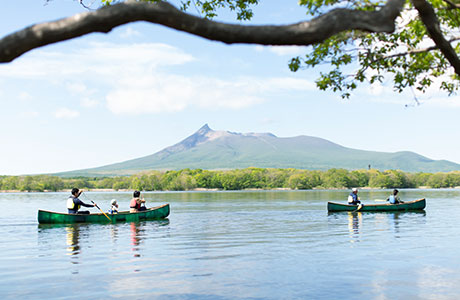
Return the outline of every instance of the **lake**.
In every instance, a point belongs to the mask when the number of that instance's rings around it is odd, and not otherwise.
[[[458,299],[460,295],[460,262],[458,255],[460,248],[460,190],[401,190],[401,200],[427,199],[427,207],[424,212],[382,213],[327,213],[327,201],[345,202],[349,190],[202,192],[153,192],[144,194],[148,207],[171,203],[171,214],[167,220],[116,224],[37,225],[37,209],[65,212],[67,193],[22,193],[0,194],[1,213],[0,222],[0,299],[104,299],[108,298],[149,299]],[[86,202],[93,200],[106,212],[111,199],[117,199],[122,209],[128,209],[131,193],[88,192],[81,199]],[[374,199],[386,199],[390,190],[361,190],[359,195],[364,203]]]

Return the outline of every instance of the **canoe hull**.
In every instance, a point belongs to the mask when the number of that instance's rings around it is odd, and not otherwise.
[[[424,210],[426,206],[426,201],[424,198],[416,200],[399,204],[387,204],[389,203],[381,204],[364,204],[359,210],[361,212],[381,212],[404,211],[411,211]],[[345,211],[357,211],[358,209],[358,205],[350,205],[331,202],[328,202],[328,211],[332,212]]]
[[[62,213],[40,210],[38,212],[38,222],[41,224],[63,224],[86,223],[107,223],[130,222],[136,222],[150,220],[164,219],[169,215],[170,211],[169,203],[161,206],[148,209],[147,210],[134,213],[127,211],[121,212],[117,214],[106,214],[111,220],[110,222],[102,213],[88,214],[72,214]]]

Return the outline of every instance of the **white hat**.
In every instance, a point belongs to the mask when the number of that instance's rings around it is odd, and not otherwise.
[[[117,203],[116,199],[112,199],[111,202],[112,205]]]
[[[354,192],[359,190],[356,188],[352,188],[353,193]]]

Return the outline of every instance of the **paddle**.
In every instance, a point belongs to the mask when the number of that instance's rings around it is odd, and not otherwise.
[[[356,212],[362,209],[363,205],[364,204],[359,204],[356,210],[352,211],[355,212]]]
[[[386,202],[388,200],[380,199],[374,199],[374,201]]]
[[[110,222],[111,220],[99,207],[94,201],[90,200],[101,212],[103,215],[109,219]]]
[[[108,219],[109,219],[110,222],[111,220],[99,207],[93,200],[88,199],[89,198],[85,195],[87,194],[84,194],[85,198],[89,200],[96,206],[94,207],[97,207],[102,214]]]
[[[139,196],[139,198],[141,201],[141,206],[139,210],[142,211],[147,210],[146,205],[145,207],[145,203],[144,194],[142,193],[143,194]],[[142,195],[142,199],[140,198]]]

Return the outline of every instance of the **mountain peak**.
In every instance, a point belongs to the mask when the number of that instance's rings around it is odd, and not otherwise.
[[[210,135],[213,135],[214,131],[209,127],[207,123],[197,131],[195,133],[176,144],[166,148],[159,152],[160,157],[165,158],[175,153],[181,152],[189,149],[195,147],[195,146],[208,140]]]
[[[203,125],[195,134],[202,135],[206,135],[208,133],[213,131],[208,125],[207,123]]]

